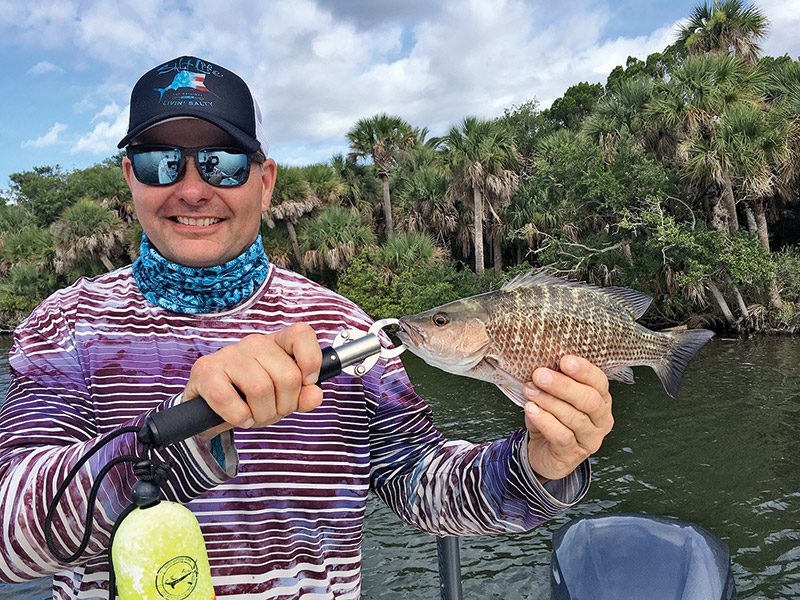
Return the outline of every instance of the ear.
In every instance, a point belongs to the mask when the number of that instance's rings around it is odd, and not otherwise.
[[[122,159],[122,164],[123,174],[128,186],[132,193],[133,187],[132,185],[134,176],[133,171],[131,160],[125,155]]]
[[[277,166],[274,160],[268,157],[265,162],[260,167],[260,174],[262,182],[262,190],[261,213],[266,212],[269,208],[277,176]]]

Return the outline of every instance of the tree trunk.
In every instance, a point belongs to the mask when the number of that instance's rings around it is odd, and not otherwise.
[[[765,209],[763,200],[757,199],[752,202],[752,206],[756,224],[756,233],[758,241],[767,253],[770,253],[769,236]]]
[[[382,175],[381,178],[382,182],[383,200],[383,205],[386,229],[386,239],[394,232],[391,201],[390,199],[389,178],[387,175]]]
[[[102,253],[99,257],[100,260],[107,270],[110,271],[114,270],[114,266],[111,262],[107,255],[103,254]]]
[[[756,238],[758,234],[757,224],[752,210],[749,204],[745,202],[744,209],[748,225],[748,231]]]
[[[780,313],[783,309],[783,304],[777,284],[774,275],[771,281],[768,292],[769,301],[772,308]]]
[[[733,235],[738,232],[738,220],[736,208],[736,204],[733,193],[732,184],[729,175],[725,172],[723,180],[723,192],[721,198],[728,216],[728,223],[729,233]]]
[[[494,228],[493,243],[493,254],[494,270],[497,275],[501,274],[503,269],[502,246],[499,225],[496,224]]]
[[[727,218],[727,213],[723,206],[722,198],[717,198],[710,207],[710,224],[713,229],[719,231],[727,236],[730,228],[726,222]]]
[[[738,288],[738,286],[734,285],[733,288],[734,295],[743,318],[746,319],[749,317],[749,312],[742,296]]]
[[[734,326],[736,321],[728,305],[720,291],[713,281],[709,281],[707,285],[718,304],[725,318],[731,326]]]
[[[296,262],[301,273],[305,274],[305,267],[299,245],[294,223],[291,219],[286,219],[286,224]]]
[[[482,275],[484,270],[483,239],[483,200],[481,191],[478,187],[473,187],[474,215],[474,230],[473,230],[475,258],[475,271],[477,275]]]
[[[765,204],[761,198],[753,201],[752,206],[756,224],[756,230],[757,238],[760,244],[769,255],[770,251],[769,235],[766,217]],[[775,276],[773,275],[769,285],[768,296],[771,307],[780,313],[783,308],[783,303],[780,294]]]

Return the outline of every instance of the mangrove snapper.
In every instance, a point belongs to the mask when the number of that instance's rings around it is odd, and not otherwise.
[[[635,382],[631,366],[645,365],[653,368],[668,394],[673,398],[677,392],[682,373],[693,356],[715,334],[704,329],[666,332],[652,331],[637,323],[653,299],[638,291],[615,287],[602,288],[541,273],[527,273],[517,277],[498,290],[455,301],[421,313],[400,319],[399,338],[407,348],[431,365],[448,372],[494,383],[511,399],[522,407],[527,402],[522,390],[524,383],[531,381],[534,370],[540,367],[558,368],[560,359],[567,354],[583,357],[595,364],[611,379],[629,383]]]

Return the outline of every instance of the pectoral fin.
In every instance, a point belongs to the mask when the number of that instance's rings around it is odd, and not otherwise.
[[[528,400],[523,394],[522,389],[510,386],[511,385],[504,385],[498,384],[498,388],[509,398],[516,404],[520,406],[520,407],[524,407]]]

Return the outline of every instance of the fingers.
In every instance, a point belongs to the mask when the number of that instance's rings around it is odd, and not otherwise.
[[[315,385],[321,365],[321,351],[314,331],[309,325],[294,325],[273,334],[253,334],[212,354],[198,359],[192,369],[184,394],[186,400],[198,395],[203,396],[211,408],[231,426],[247,427],[269,425],[294,412],[306,412],[315,408],[322,402],[322,390]]]
[[[579,412],[588,415],[595,425],[602,428],[609,426],[608,420],[611,415],[611,405],[612,401],[609,391],[609,384],[607,376],[597,367],[585,359],[572,356],[564,356],[560,362],[560,367],[563,372],[558,372],[547,369],[537,369],[534,373],[533,382],[538,389],[573,406]],[[536,401],[535,394],[529,398]]]
[[[289,355],[293,357],[302,374],[302,382],[306,385],[314,385],[318,379],[322,360],[321,350],[317,340],[315,331],[309,326],[304,324],[295,324],[276,333],[274,338],[276,343]]]
[[[526,425],[531,433],[531,443],[528,448],[531,464],[538,473],[551,477],[539,469],[545,469],[547,473],[566,474],[570,472],[589,456],[598,450],[604,438],[610,431],[614,423],[611,407],[612,401],[608,389],[608,379],[601,370],[584,359],[568,356],[561,360],[560,367],[563,373],[545,369],[538,369],[534,372],[532,384],[525,384],[524,395],[531,401],[525,407]]]

